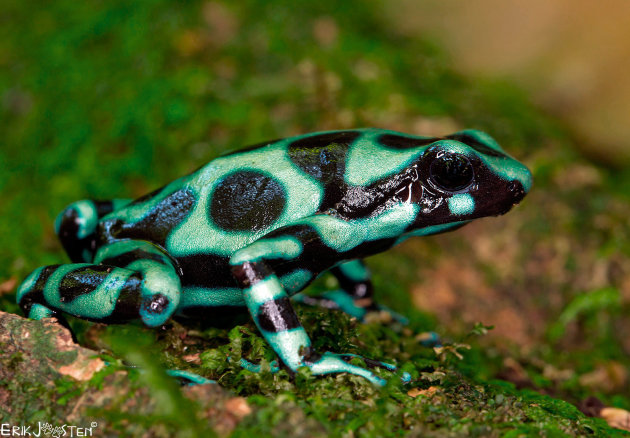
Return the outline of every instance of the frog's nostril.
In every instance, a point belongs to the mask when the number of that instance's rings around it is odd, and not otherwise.
[[[517,180],[512,180],[508,185],[508,190],[513,196],[513,205],[517,204],[524,198],[526,193],[521,182]]]

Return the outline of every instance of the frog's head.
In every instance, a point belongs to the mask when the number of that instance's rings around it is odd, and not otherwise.
[[[506,154],[492,138],[483,132],[472,130],[465,130],[431,143],[414,164],[417,169],[417,178],[415,190],[414,203],[419,204],[420,209],[412,228],[412,234],[425,234],[444,231],[477,218],[504,214],[521,201],[530,189],[532,184],[531,172],[522,164]]]

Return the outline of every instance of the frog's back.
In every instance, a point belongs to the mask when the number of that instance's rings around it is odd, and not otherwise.
[[[273,230],[329,208],[343,196],[345,161],[348,150],[353,141],[361,135],[362,130],[320,133],[274,141],[229,154],[215,159],[193,173],[177,180],[112,212],[101,220],[100,227],[103,242],[119,239],[135,239],[148,240],[161,246],[177,259],[208,257],[228,258],[234,252]]]

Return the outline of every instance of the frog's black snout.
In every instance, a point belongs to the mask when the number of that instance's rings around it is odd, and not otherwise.
[[[512,194],[513,198],[513,205],[517,204],[525,197],[526,193],[523,186],[521,182],[517,180],[512,180],[508,185],[507,190]]]

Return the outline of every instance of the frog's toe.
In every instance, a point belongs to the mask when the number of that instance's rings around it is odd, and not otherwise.
[[[385,380],[377,376],[369,370],[350,363],[350,362],[354,357],[350,355],[342,355],[326,352],[319,359],[308,366],[315,375],[320,375],[345,372],[363,377],[375,384],[381,386],[385,385]]]
[[[252,372],[258,373],[262,371],[263,369],[262,365],[253,363],[246,359],[241,358],[239,363],[242,368]],[[277,373],[280,369],[279,363],[275,360],[269,363],[269,371],[272,373]]]
[[[191,386],[207,384],[215,384],[216,381],[206,378],[194,373],[188,371],[180,370],[167,370],[166,373],[170,376],[175,378],[179,381],[182,386]]]
[[[395,365],[380,361],[362,357],[358,355],[352,354],[343,354],[343,359],[347,362],[349,362],[356,358],[363,360],[368,368],[372,369],[377,368],[382,368],[390,372],[396,372],[397,368]],[[403,372],[401,376],[402,383],[408,383],[411,379],[411,375],[407,372]]]
[[[381,368],[394,373],[397,369],[394,365],[379,361],[365,358],[354,354],[339,354],[327,352],[320,356],[313,353],[305,363],[315,375],[319,375],[335,373],[345,372],[361,376],[375,384],[382,386],[387,382],[373,373],[370,369]],[[355,359],[361,359],[365,364],[366,368],[350,363]],[[404,373],[401,377],[402,381],[406,383],[411,379],[409,373]]]
[[[379,361],[365,358],[352,354],[344,354],[336,355],[332,353],[327,353],[321,356],[338,356],[345,364],[336,364],[342,366],[343,369],[334,370],[330,363],[318,365],[317,370],[314,370],[312,365],[306,365],[316,374],[323,374],[339,372],[348,372],[362,376],[375,383],[382,386],[385,381],[366,369],[350,364],[353,359],[358,358],[364,361],[367,367],[371,369],[376,368],[383,368],[394,373],[397,369],[394,365]],[[252,372],[258,373],[262,371],[262,366],[241,357],[239,363],[242,368]],[[277,373],[281,368],[276,360],[269,363],[269,371],[273,374]],[[411,375],[407,372],[401,373],[401,381],[408,384],[411,380]],[[324,369],[331,369],[326,373]]]
[[[29,319],[37,320],[41,320],[47,318],[52,318],[56,317],[58,313],[47,307],[38,303],[34,303],[30,308],[28,315]]]

